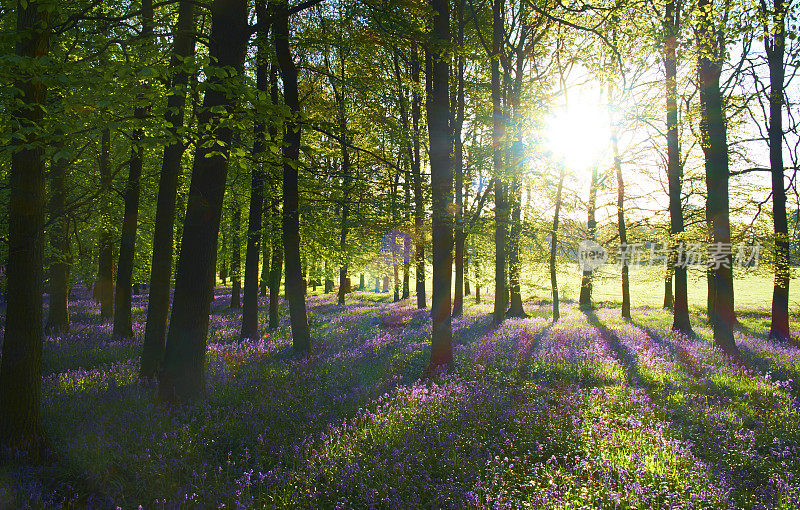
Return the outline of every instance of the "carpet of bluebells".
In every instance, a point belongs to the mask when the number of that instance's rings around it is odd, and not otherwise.
[[[668,310],[635,308],[632,322],[619,319],[619,309],[603,308],[584,314],[568,303],[562,306],[562,320],[552,323],[549,304],[532,300],[525,304],[530,317],[491,327],[491,303],[468,306],[463,317],[454,320],[455,362],[452,371],[421,381],[429,357],[431,326],[429,314],[409,301],[389,303],[385,294],[353,293],[342,308],[333,295],[308,297],[313,346],[309,357],[293,357],[286,305],[281,302],[282,326],[256,341],[239,341],[240,311],[228,309],[229,296],[220,288],[212,306],[207,358],[207,397],[178,407],[165,407],[156,400],[156,384],[137,380],[147,296],[134,296],[135,339],[117,341],[89,298],[71,302],[72,328],[68,336],[45,338],[42,411],[45,430],[56,456],[44,465],[29,465],[21,458],[0,468],[0,506],[43,508],[273,508],[800,508],[800,350],[765,340],[770,322],[766,310],[740,309],[736,339],[748,366],[733,364],[711,346],[707,320],[700,310],[693,311],[697,337],[671,333]],[[794,335],[800,334],[800,317],[793,316]],[[261,297],[262,324],[268,303]]]

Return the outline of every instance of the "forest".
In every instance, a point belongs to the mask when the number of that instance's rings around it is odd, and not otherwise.
[[[0,389],[0,508],[664,508],[800,508],[800,105],[800,4],[793,0],[3,0],[0,4]]]

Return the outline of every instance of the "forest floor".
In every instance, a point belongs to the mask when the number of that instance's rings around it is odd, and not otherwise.
[[[455,368],[429,382],[419,380],[430,356],[430,316],[407,301],[391,304],[386,294],[353,293],[342,308],[333,295],[308,297],[314,348],[307,358],[293,358],[285,303],[280,328],[255,342],[238,342],[241,312],[228,309],[229,293],[219,288],[211,316],[207,362],[207,397],[180,407],[165,408],[155,400],[155,384],[137,381],[146,296],[135,296],[135,340],[113,340],[110,323],[100,320],[97,307],[87,299],[72,301],[72,333],[45,341],[42,411],[44,427],[56,456],[48,465],[30,466],[21,461],[0,467],[0,507],[237,508],[250,507],[361,508],[704,508],[800,508],[800,350],[766,341],[769,321],[767,309],[741,308],[736,339],[749,368],[736,368],[711,346],[707,318],[698,312],[692,317],[698,337],[689,338],[670,332],[670,312],[656,308],[634,308],[632,322],[620,320],[618,308],[602,308],[585,315],[569,303],[562,305],[562,320],[552,323],[548,303],[527,301],[528,319],[506,321],[499,329],[490,327],[491,303],[467,306],[464,317],[454,320]],[[800,336],[800,318],[795,310],[792,328]]]

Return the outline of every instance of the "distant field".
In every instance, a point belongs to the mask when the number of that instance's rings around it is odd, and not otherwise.
[[[756,274],[741,272],[734,272],[735,307],[760,308],[769,309],[771,305],[773,284],[772,274],[766,273]],[[664,277],[663,268],[631,269],[630,274],[631,297],[633,306],[662,307],[664,295]],[[607,266],[597,273],[594,282],[593,297],[594,303],[613,307],[621,302],[621,279],[619,270],[615,267]],[[551,296],[549,270],[546,265],[534,266],[527,265],[524,269],[523,280],[523,300],[530,298],[549,300]],[[576,301],[579,294],[581,272],[576,264],[561,264],[559,268],[558,280],[561,301]],[[689,306],[705,309],[707,296],[707,286],[705,274],[700,271],[689,271]],[[794,277],[790,285],[790,310],[800,310],[800,278]],[[494,290],[491,278],[484,275],[482,294],[493,294]],[[323,293],[323,286],[318,286],[316,294],[309,288],[309,295],[318,295]],[[374,280],[367,279],[367,290],[374,289]],[[427,290],[431,292],[430,268],[428,268]],[[354,288],[358,286],[358,272],[353,278]],[[414,276],[412,271],[411,280],[411,291],[414,292]],[[488,267],[483,269],[487,274],[494,269]],[[335,281],[338,286],[338,277]]]
[[[750,274],[736,271],[734,279],[735,307],[747,307],[770,308],[772,299],[773,279],[771,274]],[[664,297],[664,273],[662,268],[645,268],[630,270],[630,285],[632,305],[658,307],[662,305]],[[617,303],[621,302],[621,278],[619,270],[614,267],[604,269],[596,274],[593,292],[593,297],[596,302]],[[558,275],[561,299],[576,299],[579,293],[581,274],[577,265],[569,265]],[[707,297],[707,281],[704,273],[690,270],[688,290],[690,306],[705,308]],[[531,273],[531,279],[537,283],[529,288],[530,295],[550,298],[549,274],[546,267]],[[800,279],[794,278],[790,285],[790,309],[800,309]]]

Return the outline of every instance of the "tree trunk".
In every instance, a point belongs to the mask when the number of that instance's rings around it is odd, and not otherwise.
[[[429,141],[429,157],[431,170],[433,273],[432,298],[432,344],[429,371],[452,364],[451,291],[453,232],[452,213],[448,210],[453,198],[453,171],[449,122],[450,115],[449,94],[449,63],[443,48],[450,43],[449,16],[449,0],[431,0],[430,4],[434,14],[433,23],[433,42],[428,51],[432,61],[431,88],[427,102]]]
[[[523,223],[522,212],[521,185],[521,175],[525,172],[522,122],[519,122],[525,113],[521,110],[522,81],[525,70],[525,41],[528,30],[523,30],[514,48],[515,58],[515,73],[513,81],[507,68],[503,78],[509,83],[508,100],[509,113],[514,117],[511,122],[514,127],[514,139],[510,148],[510,166],[513,174],[511,194],[507,196],[512,200],[511,207],[511,218],[508,243],[509,285],[509,308],[506,312],[507,317],[523,318],[528,316],[524,312],[521,295],[521,271],[520,242]],[[520,8],[520,18],[525,21],[524,2]]]
[[[125,190],[124,209],[114,300],[114,313],[113,336],[121,338],[133,338],[133,332],[131,312],[132,290],[132,279],[134,264],[136,233],[138,225],[138,211],[144,153],[142,141],[145,135],[144,129],[138,127],[133,133],[128,177]],[[145,66],[150,56],[150,47],[153,30],[153,9],[152,0],[142,0],[142,27],[141,38],[143,42]],[[146,108],[138,106],[134,109],[134,118],[140,121],[145,118],[147,112]]]
[[[274,330],[278,328],[279,322],[279,315],[280,287],[283,264],[283,250],[279,236],[275,235],[273,241],[272,252],[273,254],[271,263],[269,293],[269,329]]]
[[[349,147],[345,101],[346,94],[344,86],[345,80],[345,67],[344,58],[340,51],[341,89],[337,91],[336,85],[332,82],[333,87],[339,106],[339,121],[342,140],[341,144],[342,164],[341,168],[342,172],[343,197],[341,204],[340,254],[342,258],[339,274],[339,288],[337,298],[337,303],[344,306],[346,289],[345,281],[348,277],[348,265],[347,238],[349,231],[349,225],[350,199],[349,194],[352,183],[351,166]]]
[[[41,126],[46,98],[46,86],[33,76],[14,81],[19,108],[9,114],[20,124],[13,123],[15,134],[18,138],[20,147],[11,154],[9,211],[9,240],[6,320],[2,356],[0,363],[0,441],[3,447],[28,450],[34,458],[39,457],[42,434],[40,411],[42,359],[42,316],[45,186],[42,144],[38,133],[27,131],[26,126]],[[20,1],[17,5],[17,32],[20,36],[14,53],[21,58],[40,59],[49,53],[49,11],[35,1],[29,1],[25,7]]]
[[[231,266],[230,273],[232,289],[230,308],[237,309],[241,307],[241,255],[240,251],[241,211],[241,205],[234,199],[233,214],[231,225]]]
[[[407,115],[406,102],[407,98],[404,87],[399,62],[399,55],[396,50],[393,54],[393,60],[396,80],[398,87],[398,104],[400,112],[400,116],[403,133],[408,136],[408,141],[406,145],[407,159],[407,169],[404,176],[404,192],[405,196],[404,209],[404,217],[406,224],[410,224],[411,218],[411,192],[412,184],[410,167],[414,164],[415,156],[412,140],[411,142],[412,135],[409,131],[409,123]],[[406,299],[410,297],[410,286],[411,242],[411,237],[407,235],[404,238],[403,294],[401,298]]]
[[[470,256],[465,253],[463,262],[464,274],[464,295],[467,296],[471,295],[471,287],[469,273],[469,268]]]
[[[254,137],[252,152],[254,162],[252,166],[251,191],[249,206],[247,240],[245,263],[242,315],[241,338],[254,339],[258,337],[258,299],[259,259],[261,250],[262,224],[265,177],[263,156],[265,151],[265,123],[262,117],[256,116],[253,133]],[[257,45],[256,86],[258,91],[267,92],[269,86],[267,57],[268,45],[268,34],[264,28],[259,35]],[[263,1],[257,1],[256,6],[258,21],[266,21],[267,15],[266,7]]]
[[[212,298],[218,235],[228,167],[227,160],[231,138],[231,128],[219,125],[220,119],[231,114],[236,100],[233,94],[225,93],[241,76],[249,33],[247,16],[248,4],[243,0],[215,0],[212,9],[212,24],[209,46],[212,70],[208,74],[208,81],[212,86],[206,90],[202,109],[197,116],[200,131],[213,130],[212,135],[222,146],[211,146],[210,140],[201,140],[195,155],[180,254],[176,270],[175,292],[163,366],[160,376],[160,397],[167,400],[188,398],[203,393],[206,343],[210,305]],[[225,78],[221,68],[235,69],[232,77]]]
[[[475,286],[475,303],[480,305],[481,301],[481,296],[480,273],[480,268],[479,261],[477,256],[475,256],[474,261]]]
[[[292,341],[295,352],[304,352],[310,350],[310,337],[305,300],[305,291],[301,273],[299,221],[299,200],[298,177],[299,155],[301,136],[301,128],[298,117],[301,113],[298,94],[297,71],[291,55],[289,44],[288,8],[286,0],[282,0],[278,5],[278,17],[275,22],[274,33],[277,58],[283,78],[285,103],[291,113],[285,129],[283,149],[284,168],[283,173],[283,244],[286,260],[285,292],[289,303],[292,332]]]
[[[666,86],[668,179],[671,238],[672,249],[678,248],[676,253],[682,252],[684,225],[681,191],[683,176],[683,169],[680,159],[680,149],[678,131],[677,87],[677,39],[680,16],[678,0],[670,0],[667,5],[664,26],[666,34],[665,52]],[[687,268],[684,261],[676,259],[674,265],[674,274],[673,329],[688,334],[692,333],[688,310],[688,289]]]
[[[178,19],[175,28],[173,53],[170,60],[172,94],[167,97],[167,108],[164,115],[165,122],[169,125],[170,143],[164,148],[157,200],[153,242],[149,296],[140,374],[144,378],[155,377],[164,355],[168,317],[174,242],[173,234],[177,207],[177,192],[182,169],[181,161],[185,148],[185,143],[178,130],[183,127],[187,88],[189,76],[183,66],[183,61],[195,54],[194,31],[194,6],[192,2],[182,1],[179,6]]]
[[[410,298],[410,274],[411,252],[411,236],[404,232],[403,241],[403,275],[402,300]],[[404,178],[404,188],[405,198],[404,207],[405,211],[404,218],[406,226],[410,223],[411,217],[410,188],[409,173],[407,172]]]
[[[503,164],[503,147],[505,135],[505,121],[503,117],[499,54],[503,49],[504,21],[502,15],[502,5],[500,0],[493,0],[493,5],[491,82],[491,88],[493,128],[492,138],[494,171],[497,177],[495,184],[495,296],[493,319],[494,324],[500,324],[504,319],[507,301],[506,296],[506,249],[508,214],[506,209],[505,172]]]
[[[266,296],[269,280],[270,254],[270,246],[267,229],[268,221],[264,220],[264,224],[262,240],[262,256],[263,262],[262,262],[259,286],[259,296]]]
[[[700,15],[696,30],[698,37],[698,79],[701,115],[700,126],[701,138],[705,159],[707,194],[707,215],[712,234],[712,251],[715,247],[721,250],[710,263],[711,281],[713,292],[709,314],[714,330],[714,342],[723,351],[738,358],[740,354],[734,341],[732,328],[735,321],[734,308],[730,242],[729,195],[728,183],[729,169],[726,122],[723,107],[723,100],[719,85],[724,48],[718,46],[719,28],[714,26],[712,7],[710,0],[700,0],[698,4]]]
[[[588,231],[588,239],[592,241],[596,241],[596,221],[595,217],[596,207],[596,200],[598,184],[598,169],[596,164],[592,170],[592,178],[590,187],[588,205],[587,209],[588,215],[587,223]],[[579,306],[581,310],[588,310],[592,308],[592,302],[591,298],[592,292],[593,274],[593,270],[584,270],[582,276],[581,287],[579,299]]]
[[[453,140],[453,153],[454,183],[456,203],[454,268],[455,274],[455,284],[452,316],[457,317],[463,315],[464,283],[464,250],[466,236],[464,226],[464,205],[463,182],[464,176],[462,130],[465,114],[464,73],[464,58],[462,54],[457,54],[456,73],[456,91],[454,96],[455,108],[454,122],[451,128]],[[464,40],[463,0],[457,0],[457,22],[458,26],[457,41],[457,46],[463,50]]]
[[[673,283],[675,259],[673,253],[670,253],[665,273],[664,284],[664,297],[663,308],[669,309],[673,308],[674,304]]]
[[[101,135],[99,166],[101,191],[101,218],[102,224],[98,244],[99,251],[98,270],[98,276],[95,288],[96,297],[100,304],[100,316],[105,319],[112,318],[113,314],[113,235],[111,229],[111,195],[112,177],[110,163],[110,130],[106,127]]]
[[[222,258],[219,268],[219,278],[221,281],[223,286],[226,285],[227,278],[229,273],[228,268],[228,259],[227,255],[228,251],[227,244],[227,232],[223,227],[221,235],[221,245],[219,254]],[[217,264],[215,261],[215,268]]]
[[[134,146],[131,151],[131,157],[129,167],[129,173],[126,185],[124,203],[124,212],[114,297],[114,315],[113,336],[123,338],[133,338],[131,311],[131,292],[136,233],[138,221],[138,210],[143,159],[143,149],[139,144],[143,134],[143,130],[137,130],[134,135]]]
[[[69,218],[66,214],[66,171],[67,163],[66,158],[54,156],[51,162],[50,173],[50,188],[51,192],[50,207],[50,245],[52,253],[50,266],[49,289],[49,307],[47,323],[45,329],[49,334],[60,335],[69,332],[69,305],[70,271],[72,260],[69,232]],[[62,132],[55,136],[63,136]]]
[[[521,189],[518,177],[514,177],[512,194],[513,202],[512,209],[508,256],[509,262],[509,293],[510,299],[509,308],[506,312],[506,317],[523,318],[528,315],[524,312],[521,295],[521,266],[520,249],[519,245],[520,241],[522,227],[521,208]],[[515,158],[515,161],[522,161]],[[516,141],[514,145],[519,144]]]
[[[787,218],[783,155],[783,114],[785,69],[784,65],[785,51],[786,25],[785,21],[787,2],[775,0],[772,15],[772,31],[765,34],[765,45],[770,73],[770,89],[769,104],[770,108],[769,129],[770,161],[772,184],[774,229],[775,233],[775,270],[770,331],[769,338],[784,341],[791,340],[789,325],[789,308],[790,256],[788,238],[788,222]]]
[[[559,178],[557,190],[551,236],[551,242],[549,262],[550,270],[552,299],[553,301],[553,322],[560,320],[559,301],[559,294],[558,292],[556,258],[557,253],[558,233],[562,200],[563,185],[565,176],[565,168],[562,163],[559,168]]]
[[[609,118],[611,126],[611,141],[617,185],[617,209],[618,231],[620,243],[620,250],[627,254],[628,247],[627,238],[627,233],[624,212],[624,205],[625,189],[622,171],[622,163],[619,152],[618,135],[617,124],[609,108]],[[622,297],[621,316],[625,319],[631,319],[631,310],[629,278],[629,269],[627,255],[620,258],[622,262],[621,269],[621,289]],[[609,102],[611,101],[612,95],[612,87],[609,85]]]
[[[415,272],[416,284],[417,308],[422,309],[426,308],[425,262],[424,244],[425,240],[424,226],[425,210],[425,200],[423,192],[420,153],[420,127],[421,109],[418,88],[420,84],[420,71],[418,51],[416,47],[412,48],[411,64],[412,80],[415,86],[412,95],[412,101],[413,157],[411,163],[411,168],[414,187],[415,206],[414,217],[415,239],[415,254],[416,268]]]

